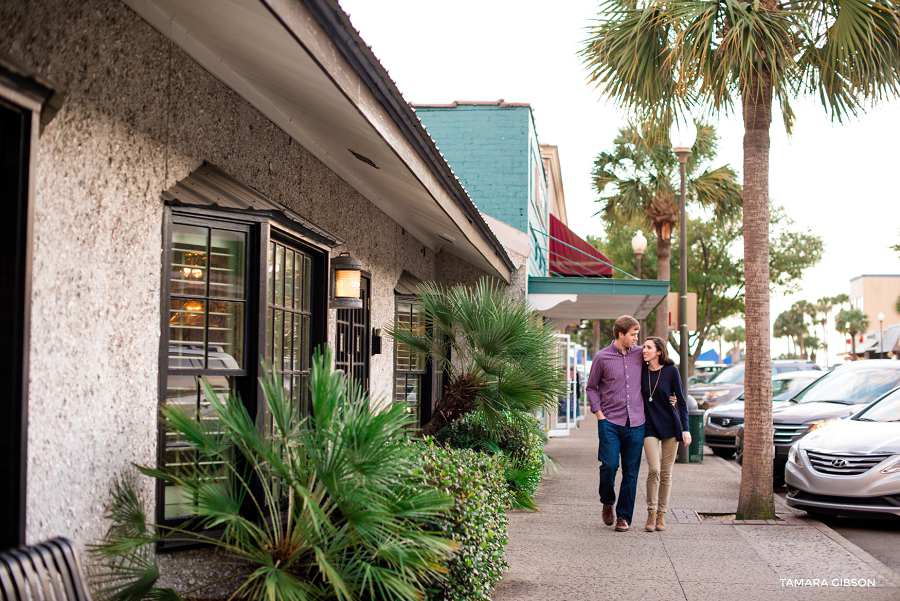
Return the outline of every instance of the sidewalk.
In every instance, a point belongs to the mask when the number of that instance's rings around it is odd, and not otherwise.
[[[740,483],[740,467],[708,453],[702,463],[676,464],[666,532],[645,532],[642,527],[646,519],[645,466],[641,468],[634,521],[630,532],[618,533],[602,523],[599,504],[596,424],[587,419],[570,436],[550,439],[545,451],[561,463],[557,476],[545,480],[538,493],[539,512],[514,511],[510,517],[507,559],[510,567],[494,591],[493,601],[603,601],[632,600],[639,601],[804,600],[829,601],[833,600],[900,601],[900,576],[820,522],[797,517],[776,495],[776,513],[785,519],[773,524],[732,524],[700,522],[695,513],[730,513],[736,509]],[[853,580],[862,582],[862,586],[852,586]]]

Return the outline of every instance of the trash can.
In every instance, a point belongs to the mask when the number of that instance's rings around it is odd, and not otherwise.
[[[689,410],[688,414],[689,418],[689,429],[692,441],[688,448],[680,443],[676,459],[676,463],[702,462],[704,451],[704,432],[703,417],[705,412],[702,410]]]

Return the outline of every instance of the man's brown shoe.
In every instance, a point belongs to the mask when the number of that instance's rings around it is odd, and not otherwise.
[[[616,521],[614,530],[617,532],[627,532],[630,528],[628,522],[623,518],[619,517]]]
[[[603,522],[607,525],[613,525],[614,522],[613,505],[608,505],[604,504],[602,510],[602,516]]]

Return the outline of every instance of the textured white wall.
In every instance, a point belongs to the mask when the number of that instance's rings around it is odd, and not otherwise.
[[[65,105],[41,136],[36,173],[34,270],[29,404],[27,534],[29,543],[63,534],[83,546],[98,539],[107,527],[101,518],[115,477],[127,471],[131,463],[152,464],[156,460],[160,309],[162,192],[188,174],[205,160],[348,241],[342,249],[360,260],[372,274],[372,327],[385,327],[394,319],[394,285],[404,268],[426,281],[442,270],[442,282],[470,281],[484,273],[444,255],[438,267],[433,254],[260,114],[122,4],[112,0],[3,1],[0,5],[0,49],[66,88]],[[385,336],[382,354],[371,358],[371,392],[377,398],[391,395],[393,343]],[[149,503],[153,497],[153,484],[145,479],[142,494]],[[329,341],[334,341],[334,311],[329,311]]]

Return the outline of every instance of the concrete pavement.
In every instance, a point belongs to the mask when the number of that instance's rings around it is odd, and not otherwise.
[[[540,511],[511,513],[507,551],[509,568],[493,594],[494,601],[590,601],[621,600],[650,601],[792,600],[828,601],[833,600],[900,601],[900,576],[823,524],[787,507],[777,496],[776,511],[781,519],[768,524],[724,523],[697,519],[697,513],[730,513],[736,508],[740,482],[740,468],[707,452],[702,463],[676,464],[666,531],[649,533],[642,529],[646,519],[645,466],[641,469],[634,521],[630,532],[618,533],[601,522],[598,490],[597,434],[594,419],[589,419],[567,437],[552,438],[545,451],[560,462],[558,473],[543,482],[537,496]]]

